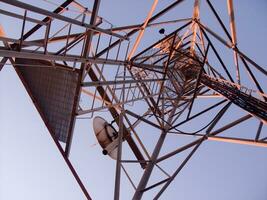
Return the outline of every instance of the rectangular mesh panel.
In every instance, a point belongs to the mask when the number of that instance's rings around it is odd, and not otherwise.
[[[71,124],[74,119],[72,112],[75,101],[75,95],[78,82],[79,70],[72,70],[72,68],[64,67],[51,66],[51,62],[40,60],[20,59],[16,58],[16,70],[24,84],[28,92],[36,106],[49,130],[55,135],[57,139],[63,142],[67,141],[69,130],[70,132]]]

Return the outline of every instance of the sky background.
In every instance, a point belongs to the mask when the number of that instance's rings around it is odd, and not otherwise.
[[[82,193],[49,135],[47,130],[31,100],[14,70],[10,65],[6,65],[0,73],[0,200],[13,200],[18,199],[37,200],[57,199],[72,200],[85,199]],[[161,198],[164,199],[183,199],[187,200],[206,199],[265,200],[267,196],[267,148],[229,144],[214,142],[206,142],[200,148]],[[113,199],[113,192],[115,168],[115,161],[102,155],[99,145],[94,145],[96,141],[90,120],[77,120],[72,149],[71,160],[93,199]],[[247,0],[234,0],[237,27],[238,45],[241,50],[266,69],[267,63],[266,58],[267,12],[267,4],[266,0],[251,1]],[[102,0],[99,12],[101,16],[118,26],[130,24],[141,23],[145,18],[151,6],[153,1],[136,1]],[[192,0],[179,6],[161,19],[190,17],[192,12]],[[21,32],[13,18],[6,18],[0,15],[0,22],[5,29],[8,37],[17,37]],[[223,34],[221,30],[216,28],[216,24],[204,1],[201,1],[201,17],[214,29]],[[228,21],[226,1],[214,1],[215,6],[228,27]],[[129,199],[134,191],[123,176],[122,183],[121,199]],[[149,30],[145,35],[140,45],[139,50],[158,40],[161,36],[149,37]],[[246,133],[256,129],[251,126],[259,122],[255,120],[239,129],[234,129],[237,134]],[[174,158],[164,165],[167,168],[176,167],[186,154]],[[175,136],[171,136],[165,143],[166,149],[175,149],[177,143],[173,143]],[[129,170],[137,181],[142,171],[129,166]],[[155,14],[173,1],[159,1]],[[43,1],[25,1],[48,9],[50,5]],[[228,63],[233,62],[232,54],[221,51]],[[259,81],[266,87],[266,78],[259,75]],[[239,116],[233,108],[227,119],[231,120],[230,115]],[[5,4],[0,3],[0,9],[10,10]],[[158,137],[150,137],[151,145]],[[144,199],[152,199],[149,195],[144,195]],[[152,180],[157,180],[156,173]],[[266,137],[266,126],[263,131]],[[87,1],[81,1],[86,6]],[[93,1],[89,1],[90,7]],[[18,12],[23,13],[20,9]]]

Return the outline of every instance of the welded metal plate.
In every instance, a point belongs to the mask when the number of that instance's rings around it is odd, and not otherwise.
[[[58,65],[52,66],[50,62],[41,60],[19,59],[18,57],[16,60],[16,66],[15,68],[18,74],[34,103],[42,118],[50,132],[55,135],[57,139],[63,142],[66,142],[74,119],[73,110],[76,106],[76,92],[78,84],[79,70],[74,70],[69,67],[63,67]]]

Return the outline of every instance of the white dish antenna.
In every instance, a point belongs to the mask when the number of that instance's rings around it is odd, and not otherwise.
[[[93,119],[93,128],[97,139],[100,145],[103,149],[102,153],[105,155],[109,155],[112,158],[116,160],[117,158],[118,134],[111,124],[109,124],[106,120],[101,117],[98,116]]]

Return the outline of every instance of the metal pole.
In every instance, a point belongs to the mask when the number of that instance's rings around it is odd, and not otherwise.
[[[236,30],[235,21],[234,13],[233,2],[232,0],[227,0],[228,9],[228,13],[230,18],[230,26],[232,38],[232,44],[234,48],[237,44]],[[236,68],[236,73],[237,83],[240,84],[240,72],[239,68],[237,52],[235,51],[233,51],[234,55],[234,60]]]
[[[114,200],[119,200],[120,196],[120,188],[121,170],[121,163],[122,147],[123,135],[124,127],[125,127],[123,122],[124,108],[124,103],[121,107],[121,112],[119,115],[119,126],[118,143],[119,143],[118,146],[117,158],[116,167],[115,186],[114,195]],[[126,101],[125,100],[125,84],[123,84],[122,87],[122,102]],[[125,81],[126,71],[126,67],[124,64],[124,71],[123,81]]]
[[[122,145],[123,127],[123,112],[121,112],[119,116],[119,130],[118,139],[119,137],[118,144],[119,142],[117,149],[118,147],[117,158],[116,167],[115,184],[114,196],[114,200],[119,200],[120,194],[120,187],[121,169],[121,163]]]
[[[197,144],[186,158],[178,168],[173,175],[169,178],[168,179],[166,183],[155,197],[154,199],[158,199],[161,195],[167,188],[174,179],[183,168],[186,164],[196,151],[202,143],[206,138],[206,135],[202,137]]]
[[[108,59],[91,57],[84,58],[80,56],[74,55],[66,55],[66,56],[50,54],[42,54],[44,53],[39,51],[32,54],[31,50],[22,49],[21,52],[20,52],[13,50],[8,50],[7,48],[1,47],[0,48],[0,56],[3,57],[11,57],[22,58],[35,59],[40,60],[41,57],[43,60],[58,61],[71,61],[69,62],[92,63],[104,64],[115,65],[124,65],[124,64],[128,65],[132,64],[136,67],[141,68],[145,68],[149,70],[149,68],[162,68],[162,66],[146,64],[141,64],[129,62],[121,60]]]
[[[154,2],[146,19],[142,26],[140,27],[140,31],[136,39],[132,49],[131,50],[127,59],[130,60],[134,54],[140,42],[145,30],[154,11],[158,2],[158,0],[154,0]]]
[[[149,179],[154,167],[158,156],[160,152],[162,146],[166,137],[168,131],[171,126],[171,123],[176,110],[176,106],[174,106],[166,124],[155,147],[151,156],[151,162],[148,163],[147,168],[146,168],[140,181],[136,191],[133,197],[134,200],[142,199],[143,191],[145,189]]]
[[[122,80],[106,81],[102,81],[86,82],[82,83],[83,88],[84,87],[88,87],[95,86],[95,87],[107,85],[112,85],[117,84],[115,85],[124,84],[129,84],[138,83],[155,82],[161,82],[165,80],[163,79],[145,79],[141,80]]]

